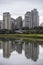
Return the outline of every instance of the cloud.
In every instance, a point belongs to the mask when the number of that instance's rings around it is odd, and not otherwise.
[[[43,0],[0,0],[0,4],[6,4],[11,3],[20,2],[24,2],[22,1],[27,2],[37,3],[35,2],[43,3]]]
[[[27,0],[0,0],[0,4],[7,4],[5,3],[9,4],[7,3],[12,3],[24,1],[29,1]]]

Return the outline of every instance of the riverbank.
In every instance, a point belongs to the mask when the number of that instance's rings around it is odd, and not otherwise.
[[[27,37],[34,38],[43,38],[43,34],[0,34],[0,38],[5,37],[11,38],[18,37],[26,37],[29,38]]]
[[[43,40],[43,34],[0,34],[0,38],[18,38],[29,39],[34,39],[37,40],[35,39],[41,40],[39,39]]]
[[[43,41],[43,34],[0,34],[0,38],[11,38],[9,39],[14,38],[20,39],[21,38],[25,40],[29,40],[38,41]]]

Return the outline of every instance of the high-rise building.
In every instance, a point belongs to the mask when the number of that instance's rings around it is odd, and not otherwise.
[[[25,27],[27,27],[31,28],[32,26],[32,17],[31,12],[27,12],[25,15]]]
[[[32,27],[39,26],[39,17],[37,9],[34,9],[31,11],[32,15]]]
[[[22,27],[22,17],[20,15],[16,20],[16,27],[17,29],[21,29]]]
[[[15,29],[16,21],[14,18],[11,18],[11,29]]]
[[[22,27],[25,27],[25,19],[23,19],[22,22]]]
[[[43,27],[43,22],[39,25],[42,27]]]
[[[39,26],[39,17],[37,9],[35,9],[31,10],[31,11],[26,13],[25,16],[25,27],[27,27],[31,28],[37,26]]]
[[[4,14],[3,12],[3,29],[9,29],[10,31],[11,27],[11,17],[9,12],[5,12]]]
[[[0,29],[3,29],[3,20],[0,20]]]

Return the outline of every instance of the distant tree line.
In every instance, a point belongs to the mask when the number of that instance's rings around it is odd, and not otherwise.
[[[30,33],[35,34],[33,33],[38,34],[43,34],[43,27],[39,26],[37,28],[37,26],[33,28],[28,28],[26,27],[21,29],[25,31],[22,33],[26,33],[29,34]]]
[[[21,31],[22,29],[22,33],[27,34],[31,34],[29,33],[33,34],[35,33],[36,34],[43,34],[43,27],[39,26],[37,28],[37,26],[33,28],[23,27],[22,27]],[[0,34],[16,34],[16,32],[15,31],[20,29],[14,29],[10,30],[6,29],[0,29]]]

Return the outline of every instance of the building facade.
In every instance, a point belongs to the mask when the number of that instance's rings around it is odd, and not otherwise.
[[[32,19],[31,12],[27,12],[25,15],[25,27],[27,27],[31,28],[32,26]]]
[[[3,29],[3,20],[0,20],[0,29]]]
[[[21,29],[22,27],[22,17],[20,15],[16,20],[16,27],[17,29]]]
[[[10,30],[11,28],[11,17],[9,12],[5,12],[4,14],[3,12],[3,29],[7,29]]]
[[[39,17],[37,9],[34,9],[31,11],[32,15],[32,27],[39,26]]]
[[[27,27],[31,28],[37,26],[39,26],[39,17],[37,9],[35,9],[31,10],[31,11],[26,13],[25,16],[25,27]]]
[[[15,29],[16,21],[14,18],[11,18],[11,29]]]

